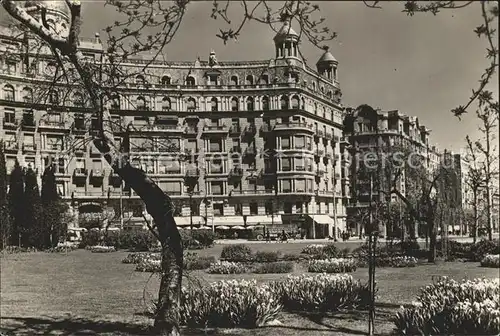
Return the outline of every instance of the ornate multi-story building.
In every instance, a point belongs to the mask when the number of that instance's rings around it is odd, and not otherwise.
[[[343,156],[350,164],[341,166],[343,175],[350,184],[349,192],[351,197],[347,209],[349,216],[354,219],[358,218],[355,214],[358,210],[368,207],[370,200],[370,189],[372,200],[386,200],[387,193],[378,193],[378,182],[383,190],[389,191],[392,187],[395,170],[391,171],[391,165],[387,160],[387,155],[393,154],[397,151],[401,152],[399,158],[414,163],[423,164],[426,169],[432,171],[437,168],[441,160],[441,155],[435,146],[429,145],[429,138],[430,130],[419,123],[418,118],[405,115],[396,110],[384,112],[379,109],[374,109],[367,105],[362,105],[355,109],[347,107],[344,125],[344,137],[341,142],[342,146]],[[378,153],[381,158],[377,163],[375,175],[371,177],[373,188],[370,188],[370,183],[369,174],[363,174],[360,169],[363,160],[371,160],[367,153]],[[406,195],[407,189],[411,183],[412,176],[406,176],[406,170],[402,169],[395,185],[402,195]],[[361,221],[357,220],[349,224],[351,232],[356,235],[360,235],[363,229]],[[380,235],[384,237],[391,234],[386,226],[381,223],[379,230]],[[392,194],[389,201],[396,201],[398,196]],[[418,222],[414,231],[418,234]],[[424,159],[416,161],[416,158]]]
[[[343,131],[343,110],[337,72],[338,62],[327,49],[312,70],[298,54],[299,35],[286,22],[274,38],[275,56],[265,61],[217,61],[214,51],[207,60],[197,60],[193,62],[151,61],[137,57],[120,65],[123,73],[138,73],[132,77],[124,77],[109,105],[116,138],[123,137],[123,130],[128,129],[133,162],[147,172],[174,200],[177,225],[190,225],[190,215],[195,225],[236,226],[290,222],[298,218],[311,218],[316,224],[309,227],[308,237],[326,237],[345,230],[345,210],[344,201],[347,191],[341,182],[340,141]],[[142,202],[112,171],[91,143],[88,125],[96,121],[81,89],[59,82],[48,92],[45,100],[32,101],[35,87],[46,86],[52,81],[55,62],[49,55],[23,55],[26,39],[17,39],[5,28],[0,35],[2,49],[10,51],[2,55],[0,98],[1,113],[0,136],[4,139],[8,169],[12,169],[16,159],[25,167],[31,166],[41,174],[45,165],[57,156],[57,182],[60,193],[81,217],[86,213],[101,213],[111,209],[124,213],[125,223],[142,220],[144,210]],[[68,11],[64,2],[37,1],[47,9],[47,20],[63,31],[68,27]],[[102,43],[97,34],[95,40],[81,40],[80,47],[85,56],[97,64],[106,63],[106,57]],[[147,62],[150,66],[140,73]]]

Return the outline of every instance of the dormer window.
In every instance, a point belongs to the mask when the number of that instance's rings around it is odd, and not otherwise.
[[[267,74],[263,74],[260,78],[260,82],[258,83],[263,84],[269,84],[269,75]]]
[[[195,85],[195,81],[194,77],[190,76],[189,75],[186,79],[186,85],[189,86],[195,86],[196,84]]]
[[[171,85],[171,78],[168,76],[163,76],[161,79],[161,85],[166,86]]]

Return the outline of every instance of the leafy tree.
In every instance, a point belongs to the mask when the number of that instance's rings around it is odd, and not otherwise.
[[[7,172],[6,167],[5,156],[3,151],[4,145],[3,141],[0,140],[0,236],[0,249],[2,249],[9,245],[9,243],[11,232],[9,209],[7,194]]]
[[[40,195],[36,172],[31,167],[26,170],[24,195],[25,209],[26,214],[25,219],[25,234],[23,238],[23,246],[29,247],[44,248],[45,229],[43,225],[43,215]]]
[[[10,215],[11,223],[12,225],[10,245],[21,246],[22,240],[22,236],[25,232],[25,209],[24,186],[24,171],[16,159],[14,167],[10,175],[9,191],[8,196]]]
[[[55,171],[54,166],[50,165],[45,170],[42,177],[41,202],[43,209],[43,219],[44,247],[52,247],[56,246],[62,236],[63,237],[66,231],[66,225],[63,221],[63,214],[66,210],[64,204],[57,191],[56,178],[54,173]]]

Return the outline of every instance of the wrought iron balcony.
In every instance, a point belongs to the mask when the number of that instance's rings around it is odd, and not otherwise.
[[[300,130],[304,131],[313,132],[313,127],[312,125],[305,122],[289,122],[287,123],[277,124],[273,127],[275,131],[290,130]]]
[[[234,189],[230,191],[229,195],[232,196],[252,195],[260,195],[273,194],[273,191],[271,190],[240,190]]]
[[[224,125],[211,125],[209,126],[204,126],[203,131],[203,132],[214,133],[223,133],[228,132],[228,127]]]
[[[104,170],[100,169],[92,169],[91,172],[91,177],[94,178],[103,178],[104,176]]]

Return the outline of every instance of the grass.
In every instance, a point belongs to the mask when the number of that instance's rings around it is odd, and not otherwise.
[[[5,255],[1,260],[1,295],[0,316],[2,316],[0,330],[17,335],[49,335],[53,334],[76,335],[88,334],[111,335],[143,335],[151,321],[143,316],[146,306],[145,302],[156,296],[158,285],[158,277],[134,271],[135,265],[122,264],[121,260],[126,256],[126,252],[97,254],[82,250],[65,253],[33,253]],[[435,276],[447,276],[457,279],[482,277],[491,278],[498,277],[498,269],[479,267],[479,263],[448,262],[435,265],[421,265],[414,268],[381,268],[376,270],[376,279],[378,288],[376,332],[382,334],[390,332],[392,328],[390,317],[401,304],[411,302],[418,293],[419,288],[431,283]],[[216,334],[233,335],[308,335],[312,334],[359,335],[366,334],[367,326],[366,313],[341,313],[334,316],[283,314],[279,319],[284,325],[277,327],[269,327],[252,330],[231,330],[217,331]],[[256,278],[259,282],[285,278],[286,274],[211,275],[200,270],[188,273],[188,278],[199,278],[207,282],[231,278]],[[281,250],[285,253],[299,253],[305,244],[273,244],[251,245],[252,250]],[[213,255],[219,257],[222,245],[198,252],[206,256]],[[366,267],[351,274],[356,278],[366,282],[368,276]],[[186,334],[201,334],[197,331],[186,331]],[[299,266],[295,272],[303,272]]]

